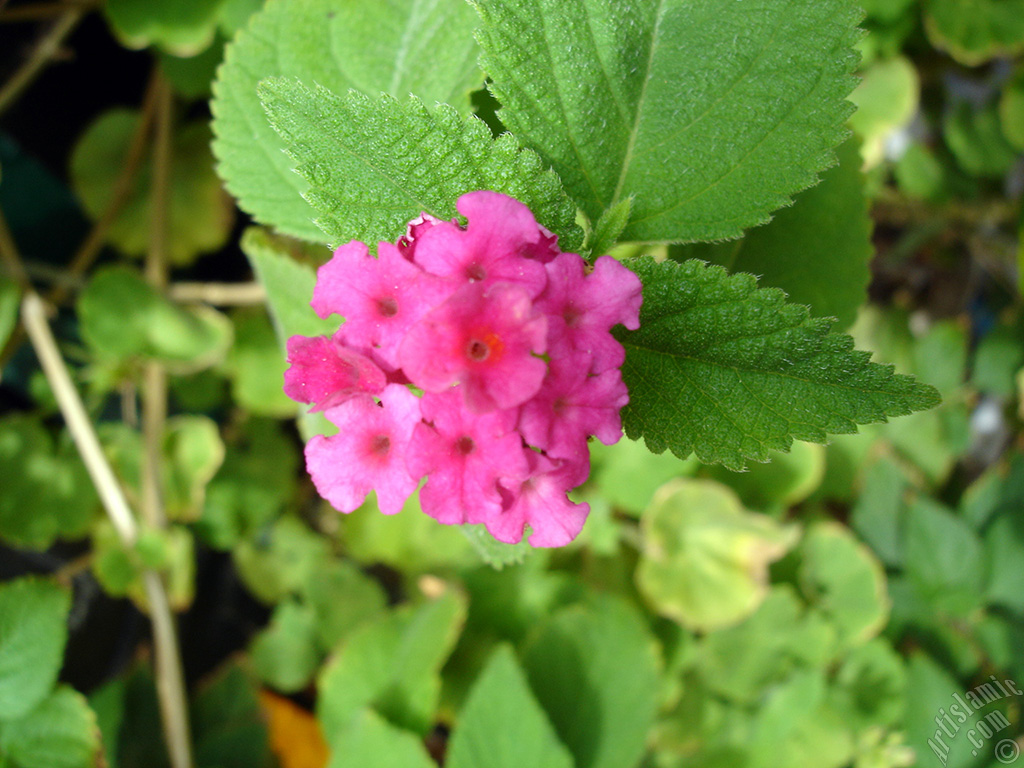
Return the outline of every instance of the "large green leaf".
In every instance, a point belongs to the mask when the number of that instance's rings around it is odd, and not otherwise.
[[[642,519],[643,547],[636,573],[637,585],[656,611],[692,628],[707,631],[734,624],[754,612],[766,595],[768,588],[768,566],[783,556],[796,542],[799,533],[795,527],[783,526],[769,516],[744,511],[738,498],[726,487],[710,481],[681,479],[670,482],[656,494],[654,502]]]
[[[858,307],[864,302],[870,276],[868,263],[873,251],[871,240],[872,223],[869,217],[860,157],[856,143],[850,141],[839,149],[840,164],[824,174],[820,184],[800,194],[792,207],[779,211],[768,225],[751,230],[742,240],[725,244],[674,247],[672,251],[686,256],[705,259],[721,265],[731,272],[740,271],[758,275],[763,285],[782,288],[791,302],[808,305],[816,316],[837,317],[839,327],[845,328],[852,324]]]
[[[499,115],[514,134],[552,165],[592,222],[628,196],[635,196],[622,240],[686,241],[734,238],[745,228],[765,221],[795,193],[816,182],[816,174],[833,163],[832,149],[841,142],[851,107],[844,99],[853,90],[857,12],[847,0],[765,0],[753,6],[728,0],[642,0],[625,4],[596,0],[473,0],[484,22],[478,37],[484,50],[481,62],[503,107]]]
[[[630,768],[640,761],[657,706],[658,663],[653,641],[642,619],[631,606],[612,597],[602,597],[584,605],[576,605],[554,613],[533,635],[525,651],[523,661],[533,692],[547,713],[562,741],[574,753],[576,768]]]
[[[465,618],[465,601],[450,591],[436,600],[415,608],[407,606],[356,630],[343,643],[338,654],[325,667],[318,681],[319,693],[317,713],[329,741],[332,734],[340,733],[364,707],[371,706],[394,723],[424,733],[431,725],[440,690],[440,668],[453,648]]]
[[[640,330],[618,334],[627,351],[623,374],[631,399],[622,414],[626,432],[631,438],[643,437],[649,448],[658,454],[668,448],[682,458],[694,452],[700,460],[739,469],[749,460],[766,461],[770,450],[788,450],[793,438],[824,443],[828,434],[855,433],[857,426],[935,406],[940,401],[935,389],[893,372],[891,367],[871,363],[867,353],[853,351],[850,337],[829,333],[829,321],[809,318],[806,307],[785,303],[785,295],[777,289],[758,289],[752,275],[727,275],[723,269],[692,261],[681,264],[644,258],[629,263],[645,285]]]
[[[61,666],[67,636],[66,619],[70,606],[70,594],[52,583],[30,579],[19,579],[0,586],[0,720],[19,718],[38,706],[51,691]]]
[[[260,79],[277,76],[297,78],[311,86],[316,83],[342,94],[353,88],[373,96],[383,91],[401,99],[413,92],[428,103],[445,102],[464,110],[469,108],[469,92],[483,79],[475,64],[477,49],[471,33],[476,19],[470,8],[461,0],[313,0],[297,3],[286,0],[270,0],[228,47],[214,90],[214,152],[220,162],[219,171],[242,208],[261,222],[292,235],[319,242],[324,236],[312,223],[315,213],[302,197],[308,183],[293,172],[294,163],[282,152],[286,144],[265,121],[255,89]]]
[[[907,574],[919,593],[930,605],[933,610],[961,615],[967,615],[983,603],[985,572],[984,554],[980,540],[964,520],[931,499],[921,498],[908,508],[905,525],[905,566]]]
[[[321,215],[316,221],[333,244],[356,238],[368,242],[393,241],[405,231],[406,223],[424,211],[446,220],[456,215],[455,203],[460,194],[485,188],[509,195],[525,203],[542,225],[561,236],[564,250],[572,250],[581,243],[581,233],[575,222],[575,207],[563,193],[559,179],[534,152],[522,149],[509,133],[493,139],[487,125],[477,117],[465,118],[450,106],[441,104],[432,109],[415,97],[399,101],[387,96],[372,98],[352,91],[344,98],[321,87],[311,90],[298,81],[275,78],[262,81],[258,91],[273,126],[286,139],[298,173],[311,185],[305,196]]]
[[[17,719],[0,721],[0,756],[6,756],[19,768],[93,768],[101,763],[100,736],[95,715],[82,695],[68,686],[61,685],[51,693],[34,709]]]
[[[534,768],[573,768],[572,756],[560,742],[548,719],[534,698],[525,677],[510,648],[502,644],[494,653],[474,685],[461,712],[449,745],[445,764],[449,768],[520,768],[525,765]]]

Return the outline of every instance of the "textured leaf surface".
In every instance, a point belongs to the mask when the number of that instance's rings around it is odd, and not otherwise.
[[[29,579],[22,579],[4,584],[0,589],[0,719],[13,719],[24,715],[38,705],[51,690],[60,668],[67,635],[66,618],[70,605],[70,594],[51,583]]]
[[[575,208],[564,193],[558,179],[531,150],[522,150],[509,133],[494,139],[485,123],[476,117],[464,118],[450,106],[440,105],[431,110],[415,97],[400,102],[388,97],[372,98],[353,92],[342,98],[319,86],[313,92],[298,82],[278,78],[262,81],[259,92],[272,124],[287,141],[299,174],[310,183],[306,198],[321,214],[317,222],[332,243],[358,239],[368,242],[392,241],[405,232],[406,223],[425,211],[445,220],[454,217],[456,199],[465,192],[488,189],[510,195],[526,204],[540,223],[563,238],[562,248],[571,251],[580,244],[581,232],[575,224]]]
[[[731,272],[742,271],[757,275],[765,286],[783,288],[791,302],[808,305],[815,315],[837,318],[842,329],[851,326],[858,307],[864,302],[870,276],[868,263],[873,251],[871,240],[872,223],[869,217],[860,157],[855,142],[849,142],[838,150],[840,164],[826,172],[820,184],[800,194],[792,207],[779,211],[768,225],[750,230],[742,240],[730,243],[673,247],[672,252],[717,263]]]
[[[614,598],[605,596],[588,605],[576,605],[552,614],[532,637],[525,651],[523,661],[533,691],[550,718],[561,740],[574,753],[576,768],[622,768],[635,765],[640,759],[657,706],[657,660],[653,641],[642,619],[632,607]]]
[[[214,152],[220,162],[219,171],[242,208],[260,221],[285,233],[316,241],[324,237],[313,223],[314,211],[302,197],[308,184],[293,172],[294,163],[282,152],[286,144],[267,123],[255,89],[260,79],[275,76],[294,77],[312,86],[315,82],[340,94],[352,89],[375,95],[383,91],[400,98],[414,92],[427,103],[441,101],[468,110],[470,90],[483,80],[476,65],[477,47],[471,33],[476,19],[471,9],[461,0],[310,0],[298,3],[285,0],[272,0],[250,20],[248,27],[229,45],[214,90]]]
[[[446,763],[449,768],[519,768],[527,765],[533,768],[573,768],[572,756],[560,742],[546,715],[532,695],[524,674],[509,646],[500,646],[494,653],[471,690],[449,744]]]
[[[832,163],[831,149],[840,143],[851,107],[843,101],[853,88],[857,11],[845,0],[761,0],[739,3],[732,0],[641,0],[627,4],[597,0],[473,0],[484,22],[479,37],[484,52],[481,61],[503,106],[499,116],[519,139],[549,161],[592,222],[629,195],[636,195],[623,239],[646,241],[693,241],[735,237],[745,228],[765,221],[772,210],[787,204],[791,195],[815,182],[816,174]]]
[[[82,695],[68,686],[61,685],[30,712],[19,719],[0,723],[0,755],[6,755],[20,768],[90,768],[101,764],[100,736],[95,715]]]
[[[618,334],[628,353],[622,373],[630,392],[630,402],[622,412],[626,433],[633,438],[642,436],[650,449],[658,453],[668,448],[681,458],[693,453],[702,461],[739,469],[749,460],[766,461],[770,450],[788,450],[793,439],[824,443],[828,434],[854,433],[858,426],[938,405],[939,397],[934,388],[893,372],[892,367],[870,363],[870,354],[853,350],[850,337],[828,333],[829,321],[809,318],[806,307],[785,303],[784,294],[777,289],[758,289],[752,275],[727,275],[724,270],[695,261],[658,263],[647,257],[630,264],[645,285],[640,330]]]

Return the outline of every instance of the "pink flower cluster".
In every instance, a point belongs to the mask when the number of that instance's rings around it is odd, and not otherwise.
[[[467,226],[422,214],[395,244],[380,242],[376,258],[357,240],[341,246],[320,270],[311,305],[322,318],[339,313],[345,320],[333,337],[291,337],[284,391],[292,398],[322,411],[340,429],[337,435],[314,437],[306,447],[307,467],[320,494],[343,513],[356,509],[373,488],[382,513],[395,514],[425,476],[420,498],[423,511],[445,524],[482,523],[500,542],[519,542],[528,524],[533,546],[563,546],[581,530],[590,508],[566,496],[589,476],[588,436],[612,445],[621,435],[620,410],[629,399],[620,371],[625,351],[609,332],[616,323],[637,329],[642,296],[639,278],[611,257],[601,256],[590,269],[579,255],[558,251],[557,237],[538,224],[528,208],[515,199],[487,190],[464,194],[456,205]]]

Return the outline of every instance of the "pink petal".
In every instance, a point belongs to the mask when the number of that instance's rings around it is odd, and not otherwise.
[[[394,514],[400,511],[405,501],[418,485],[418,479],[411,476],[406,466],[405,453],[415,427],[420,422],[419,401],[408,389],[399,385],[389,385],[382,390],[380,406],[367,396],[352,398],[326,412],[327,417],[339,427],[339,433],[330,437],[316,436],[307,444],[305,452],[308,470],[320,495],[341,512],[351,512],[362,504],[370,490],[376,490],[380,511],[386,514]]]
[[[361,393],[378,394],[386,384],[385,374],[373,361],[361,354],[344,346],[335,339],[325,336],[311,338],[296,335],[289,338],[287,344],[287,354],[290,365],[284,376],[284,391],[291,398],[299,402],[314,404],[313,412],[339,405],[347,399]]]
[[[583,482],[589,472],[589,460],[583,457],[573,460],[553,461],[539,454],[528,452],[533,471],[529,478],[516,485],[505,485],[508,491],[503,511],[487,520],[487,529],[497,540],[508,543],[517,543],[521,540],[525,526],[529,525],[532,531],[528,542],[534,547],[554,547],[567,545],[578,535],[589,513],[589,505],[585,503],[572,503],[567,496],[567,492]]]

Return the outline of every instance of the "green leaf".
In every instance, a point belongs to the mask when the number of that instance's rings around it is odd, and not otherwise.
[[[972,369],[971,382],[977,389],[1010,400],[1016,392],[1016,375],[1024,364],[1024,344],[1019,329],[1000,326],[985,335],[978,344]]]
[[[358,626],[382,613],[386,607],[387,599],[383,589],[377,581],[366,575],[348,561],[332,560],[308,571],[302,590],[303,596],[313,612],[317,641],[324,652],[333,649]]]
[[[17,322],[21,296],[21,289],[14,280],[4,275],[0,275],[0,347],[6,344]]]
[[[163,463],[164,475],[163,491],[166,510],[171,519],[183,522],[194,522],[202,513],[207,485],[217,472],[224,460],[225,448],[216,423],[206,416],[174,416],[167,421],[162,449],[165,459]]]
[[[510,647],[502,644],[495,651],[474,685],[462,710],[449,743],[445,765],[449,768],[519,768],[526,765],[536,768],[573,768],[573,757],[559,741],[551,724],[536,701]]]
[[[135,269],[114,266],[98,270],[79,297],[77,307],[83,339],[101,360],[123,363],[136,358],[160,360],[176,372],[189,372],[208,367],[223,357],[231,343],[231,325],[225,316],[207,307],[199,307],[189,310],[179,307],[157,293]]]
[[[851,524],[861,538],[869,545],[882,562],[889,566],[901,566],[903,557],[902,531],[905,519],[904,497],[908,484],[899,466],[892,461],[880,460],[870,465],[865,476],[863,486],[851,512]]]
[[[88,699],[89,706],[95,714],[102,744],[102,752],[109,766],[119,766],[118,753],[121,727],[125,714],[125,680],[122,676],[112,679],[90,693]]]
[[[211,546],[221,549],[230,549],[242,538],[254,536],[284,510],[296,487],[296,473],[300,455],[295,444],[284,435],[280,425],[270,420],[253,419],[246,422],[242,431],[228,447],[223,465],[207,487],[205,506],[196,531]]]
[[[139,48],[154,45],[174,54],[184,56],[194,55],[208,46],[215,33],[219,9],[224,0],[190,0],[184,3],[177,0],[109,0],[105,5],[107,17],[121,42],[128,47]]]
[[[575,208],[563,192],[558,178],[533,151],[522,149],[509,133],[494,139],[485,123],[474,115],[466,118],[444,103],[431,109],[414,96],[401,102],[385,95],[374,99],[353,91],[343,98],[319,86],[313,92],[299,82],[277,78],[260,81],[259,94],[273,126],[288,141],[288,151],[297,163],[296,171],[311,185],[306,197],[321,215],[316,221],[332,244],[357,239],[370,243],[393,241],[405,231],[406,223],[424,211],[445,220],[455,217],[457,197],[472,190],[489,189],[515,197],[529,207],[538,221],[560,237],[563,249],[573,250],[581,244],[581,232],[575,223]]]
[[[521,563],[532,550],[525,538],[517,544],[508,544],[497,541],[486,529],[483,525],[463,525],[458,527],[484,562],[499,571],[507,565],[513,565]]]
[[[721,265],[731,272],[740,271],[758,275],[760,284],[784,289],[790,302],[808,305],[814,315],[838,318],[838,327],[845,328],[852,324],[858,307],[864,302],[870,276],[868,262],[873,253],[871,238],[872,227],[856,143],[851,140],[838,149],[840,165],[824,173],[820,184],[798,195],[792,207],[779,211],[768,225],[754,229],[738,242],[710,246],[673,248],[673,258],[679,259],[676,254],[705,259]]]
[[[803,590],[811,602],[827,617],[837,630],[837,638],[842,650],[864,644],[881,631],[888,618],[890,605],[883,566],[867,547],[855,539],[848,529],[835,522],[822,522],[811,527],[801,545],[800,581]]]
[[[116,597],[129,597],[142,611],[148,611],[148,597],[144,586],[142,567],[155,567],[164,573],[170,607],[179,611],[187,609],[192,602],[195,592],[195,554],[194,541],[191,531],[183,526],[175,525],[161,531],[148,531],[133,550],[126,548],[111,524],[104,520],[94,527],[92,572],[107,594]]]
[[[209,149],[211,134],[205,123],[190,123],[175,132],[172,142],[172,162],[169,169],[168,206],[166,227],[168,256],[175,265],[189,265],[201,254],[219,250],[229,237],[233,221],[233,207],[214,171],[214,161]],[[88,127],[75,146],[70,163],[71,185],[89,216],[95,221],[103,216],[115,195],[133,136],[137,130],[140,117],[136,110],[116,109],[102,114]],[[126,198],[107,235],[110,242],[127,255],[140,257],[147,251],[151,239],[153,167],[147,155],[134,178]]]
[[[707,631],[734,624],[754,612],[768,591],[768,565],[780,558],[796,543],[798,532],[795,527],[784,527],[770,517],[745,511],[739,500],[728,488],[710,481],[681,479],[670,482],[657,493],[653,504],[641,519],[643,543],[635,578],[639,589],[657,612],[673,619],[692,629]]]
[[[317,644],[315,615],[311,609],[294,601],[285,601],[276,606],[269,626],[256,636],[250,648],[254,670],[261,680],[273,688],[284,693],[295,693],[305,688],[312,678],[320,661],[320,656]]]
[[[943,123],[943,135],[946,143],[961,167],[970,174],[981,177],[1000,178],[1008,171],[1017,159],[1017,153],[1004,136],[995,105],[989,105],[980,108],[971,102],[962,102],[947,110]]]
[[[644,623],[633,607],[615,598],[605,596],[596,598],[588,604],[568,607],[553,614],[536,631],[524,651],[523,662],[534,694],[545,710],[561,740],[574,755],[576,768],[624,768],[639,763],[657,709],[658,663],[653,640]]]
[[[913,63],[902,55],[874,63],[863,72],[861,81],[849,98],[857,106],[857,110],[850,118],[850,125],[863,140],[862,154],[868,167],[876,166],[883,160],[885,142],[892,133],[908,125],[917,113],[921,88],[919,75]]]
[[[0,585],[0,720],[12,720],[26,715],[41,703],[51,691],[61,667],[67,635],[66,619],[71,605],[71,594],[51,583],[30,578],[23,578]]]
[[[260,600],[269,604],[276,603],[291,593],[297,593],[305,582],[310,572],[318,568],[329,556],[330,544],[325,538],[317,535],[299,520],[292,516],[286,516],[277,520],[269,530],[252,540],[243,541],[233,549],[234,564],[245,586]]]
[[[233,400],[253,414],[282,418],[294,416],[299,405],[284,394],[283,376],[288,364],[266,312],[263,308],[251,307],[237,310],[230,315],[234,325],[235,343],[228,354],[224,367],[231,380],[231,391]],[[306,311],[312,312],[307,299]]]
[[[597,257],[607,254],[618,241],[629,220],[632,206],[632,196],[622,200],[614,206],[606,209],[594,226],[593,230],[590,234],[587,245],[592,257]]]
[[[988,570],[986,581],[986,596],[992,602],[1006,606],[1019,614],[1024,615],[1024,527],[1018,514],[1003,513],[987,529],[984,536],[984,552]]]
[[[795,669],[813,659],[814,663],[824,665],[830,658],[835,637],[828,624],[819,623],[815,618],[818,614],[806,610],[790,585],[775,585],[756,612],[742,623],[708,634],[702,638],[697,661],[701,676],[711,690],[734,701],[754,704],[768,687],[783,680]]]
[[[224,38],[218,36],[207,48],[193,56],[183,57],[162,53],[159,56],[161,70],[176,92],[187,99],[204,99],[209,98],[215,73],[222,60],[225,46]]]
[[[57,447],[50,434],[37,419],[25,416],[10,416],[0,420],[0,475],[4,478],[3,491],[0,495],[0,537],[15,546],[42,550],[48,548],[58,537],[72,539],[85,536],[99,508],[99,502],[89,477],[77,453],[67,440]]]
[[[823,446],[799,442],[793,444],[788,453],[774,453],[768,463],[753,465],[743,472],[734,472],[719,466],[706,468],[709,477],[728,486],[737,493],[746,507],[769,513],[784,510],[804,500],[818,488],[823,479],[826,467],[826,452]]]
[[[1012,146],[1019,151],[1024,151],[1024,70],[1018,69],[1014,76],[1004,88],[1000,97],[998,108],[1003,133]]]
[[[435,768],[436,764],[427,753],[421,741],[414,735],[390,724],[371,709],[362,709],[352,719],[346,727],[333,735],[333,746],[331,759],[326,768]]]
[[[879,724],[893,726],[898,723],[903,713],[906,682],[906,672],[901,657],[888,642],[880,638],[874,638],[865,644],[851,650],[845,657],[836,675],[836,686],[833,692],[846,716],[854,718],[859,727],[868,727]]]
[[[925,4],[925,29],[933,45],[948,52],[958,61],[969,66],[975,66],[999,55],[1011,55],[1024,49],[1024,0],[928,0]]]
[[[333,735],[342,732],[364,707],[371,706],[393,723],[424,734],[432,724],[440,690],[440,669],[454,646],[465,618],[465,600],[450,591],[435,600],[417,607],[405,606],[379,620],[358,629],[343,643],[337,655],[324,667],[318,682],[317,713],[329,742]]]
[[[473,0],[484,22],[478,36],[484,52],[480,62],[493,81],[493,92],[504,106],[499,115],[512,132],[551,165],[592,222],[626,198],[634,195],[631,217],[621,239],[640,241],[690,241],[735,238],[746,227],[765,222],[772,211],[787,204],[793,194],[815,183],[816,175],[834,162],[832,149],[841,142],[851,106],[844,100],[853,88],[857,11],[844,0],[768,0],[754,8],[728,1],[645,0],[628,4],[610,4],[601,0]]]
[[[853,351],[850,337],[828,333],[829,321],[810,319],[806,307],[787,304],[778,289],[757,289],[754,277],[743,274],[728,276],[723,269],[692,261],[680,264],[643,258],[629,263],[645,285],[640,330],[617,334],[627,353],[622,375],[630,391],[630,402],[622,412],[626,432],[632,439],[642,436],[650,449],[658,454],[668,448],[680,458],[695,453],[700,460],[740,470],[748,460],[766,461],[770,450],[788,451],[793,439],[824,443],[828,434],[855,433],[857,426],[935,406],[940,401],[935,389],[893,372],[892,367],[869,363],[869,354]]]
[[[31,711],[17,719],[0,721],[0,755],[6,755],[20,768],[92,768],[101,762],[101,747],[96,717],[83,696],[68,686],[61,685]]]
[[[910,506],[907,513],[905,533],[905,562],[906,572],[923,598],[929,602],[933,610],[965,615],[978,606],[982,600],[985,568],[981,543],[976,535],[964,521],[936,502],[923,497]]]
[[[383,91],[401,99],[414,92],[427,103],[447,102],[464,111],[469,109],[469,92],[483,80],[475,62],[477,52],[472,33],[475,16],[462,0],[311,0],[298,4],[284,0],[269,0],[228,48],[214,88],[214,152],[229,191],[239,199],[239,206],[257,220],[284,233],[318,242],[324,237],[313,223],[314,209],[303,199],[308,183],[293,172],[294,163],[282,152],[286,144],[263,118],[255,86],[262,78],[291,77],[341,93],[354,89],[375,96]],[[393,241],[401,231],[386,238]]]
[[[692,460],[681,461],[671,454],[653,455],[641,442],[624,438],[611,446],[606,446],[595,440],[590,445],[592,472],[586,490],[591,490],[617,507],[635,516],[639,516],[649,505],[654,494],[660,487],[673,478],[692,474],[698,464]]]
[[[215,675],[214,679],[203,686],[193,700],[191,710],[195,748],[196,765],[215,766],[219,768],[271,768],[278,765],[270,751],[265,712],[261,709],[256,681],[237,663],[230,663]]]

